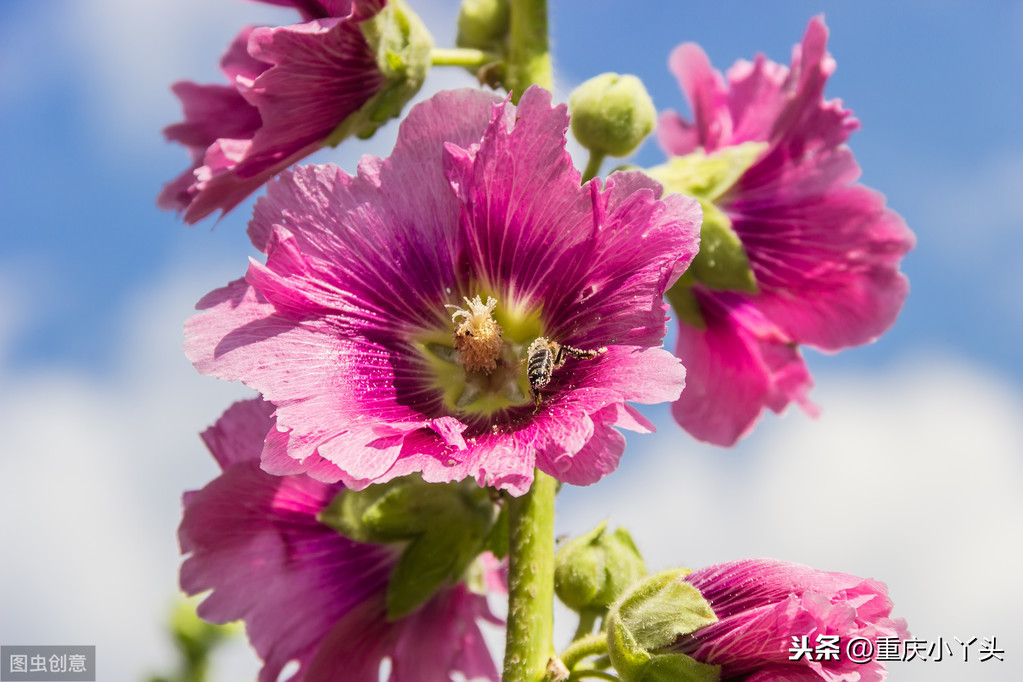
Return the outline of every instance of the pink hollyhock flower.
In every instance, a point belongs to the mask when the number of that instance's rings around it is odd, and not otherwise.
[[[199,85],[185,80],[172,86],[183,105],[185,121],[165,128],[165,138],[185,144],[193,159],[193,166],[163,188],[157,203],[162,208],[183,211],[185,222],[194,223],[216,211],[228,212],[277,173],[324,146],[335,145],[350,134],[367,135],[398,111],[420,86],[426,72],[430,40],[416,17],[398,0],[332,0],[315,1],[263,0],[270,3],[298,8],[305,23],[282,27],[244,28],[222,58],[221,68],[231,85]]]
[[[890,618],[892,604],[883,583],[846,574],[822,571],[796,564],[767,559],[751,559],[715,565],[691,573],[683,579],[696,587],[711,606],[719,621],[683,636],[672,649],[704,663],[721,666],[721,681],[740,680],[747,682],[812,682],[823,680],[830,682],[879,682],[886,679],[886,669],[871,656],[869,662],[860,662],[847,655],[846,647],[857,637],[870,642],[870,651],[875,651],[878,637],[908,638],[905,620]],[[838,637],[838,655],[834,658],[811,655],[792,660],[793,637],[800,642],[804,635],[812,652],[819,636]]]
[[[674,159],[650,172],[668,189],[698,196],[705,208],[702,250],[688,276],[668,294],[681,320],[676,353],[689,370],[687,389],[673,406],[675,419],[696,438],[728,446],[750,431],[765,406],[779,413],[793,400],[813,414],[807,394],[813,382],[798,348],[803,344],[828,352],[872,341],[892,325],[908,291],[907,279],[899,272],[899,262],[915,241],[899,215],[885,208],[884,196],[855,182],[861,172],[845,142],[859,124],[838,101],[823,99],[824,84],[836,65],[826,51],[827,30],[821,17],[811,20],[801,45],[794,48],[791,68],[757,57],[754,62],[738,61],[728,72],[726,82],[697,45],[687,43],[674,50],[669,63],[693,106],[693,124],[671,111],[662,115],[659,126],[661,144]],[[707,236],[710,226],[719,228],[714,241]]]
[[[289,682],[378,682],[381,660],[391,658],[391,680],[432,682],[451,679],[452,671],[497,681],[498,674],[478,626],[480,620],[501,623],[490,614],[485,598],[461,584],[442,589],[418,610],[396,621],[387,622],[385,597],[389,576],[398,558],[393,546],[355,543],[317,520],[317,516],[344,487],[319,482],[304,475],[280,477],[263,473],[258,464],[264,436],[273,427],[272,406],[258,399],[235,403],[203,437],[223,472],[202,490],[186,493],[184,517],[179,532],[182,552],[189,555],[181,566],[181,588],[191,595],[213,590],[197,610],[205,620],[221,623],[244,619],[249,639],[264,663],[259,682],[275,682],[286,664],[296,660],[300,666]],[[496,573],[486,576],[492,587]]]
[[[615,426],[645,432],[653,427],[625,401],[652,403],[677,399],[684,383],[684,367],[660,346],[666,320],[662,296],[696,252],[699,209],[694,200],[675,195],[658,200],[662,187],[638,172],[613,174],[603,190],[597,182],[582,184],[565,147],[566,107],[552,107],[548,91],[528,89],[517,107],[478,90],[446,91],[413,108],[403,123],[391,158],[364,157],[354,178],[333,166],[309,166],[282,175],[258,202],[249,230],[253,243],[268,255],[266,264],[251,262],[246,277],[206,296],[186,328],[186,352],[201,372],[249,384],[276,406],[277,425],[263,449],[263,468],[275,474],[306,472],[313,478],[357,488],[419,471],[429,483],[475,477],[480,483],[522,494],[532,482],[534,465],[565,482],[587,485],[614,469],[625,445]]]

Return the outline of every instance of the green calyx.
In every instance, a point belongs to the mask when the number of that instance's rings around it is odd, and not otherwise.
[[[646,574],[646,566],[628,531],[621,527],[610,533],[607,532],[607,522],[602,522],[594,530],[568,541],[560,548],[555,557],[555,593],[566,606],[578,612],[585,610],[605,610],[628,588]]]
[[[690,279],[680,279],[668,293],[669,300],[683,321],[703,329],[705,324],[689,289],[695,281],[714,290],[735,291],[756,294],[759,289],[746,252],[728,217],[717,205],[718,199],[727,193],[745,171],[749,169],[767,146],[763,143],[748,142],[720,150],[708,156],[700,151],[681,157],[675,157],[666,163],[648,170],[649,175],[663,184],[666,192],[675,192],[695,197],[700,202],[703,212],[700,249],[688,272]]]
[[[404,543],[404,548],[390,578],[387,595],[388,618],[394,620],[409,614],[425,602],[442,586],[459,581],[477,556],[488,547],[488,542],[494,534],[497,512],[487,490],[478,486],[471,480],[450,484],[431,484],[414,475],[357,491],[343,490],[317,517],[319,521],[356,541],[372,543]]]
[[[684,654],[672,653],[669,648],[681,637],[717,621],[714,611],[696,588],[681,579],[691,571],[684,569],[671,569],[649,577],[634,586],[612,606],[607,619],[608,652],[612,664],[624,682],[715,682],[720,679],[720,667],[701,663]]]
[[[570,96],[571,128],[574,135],[580,143],[594,154],[622,157],[633,153],[655,126],[657,114],[654,105],[641,80],[633,75],[621,75],[614,73],[604,73],[586,81],[575,89]]]
[[[386,80],[380,91],[337,127],[325,141],[326,145],[335,146],[351,135],[364,139],[370,137],[384,123],[400,114],[402,109],[421,88],[431,62],[432,37],[416,14],[401,0],[391,0],[379,13],[358,24],[376,58],[377,65]]]

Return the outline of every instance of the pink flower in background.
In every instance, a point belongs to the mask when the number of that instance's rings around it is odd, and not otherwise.
[[[892,604],[883,583],[846,574],[822,571],[801,565],[767,559],[750,559],[715,565],[690,573],[684,580],[696,587],[710,604],[719,620],[682,638],[672,649],[688,655],[701,662],[721,666],[721,681],[740,680],[747,682],[880,682],[888,677],[884,666],[875,660],[861,664],[846,654],[845,646],[854,638],[865,638],[875,647],[879,637],[906,639],[909,635],[904,620],[890,618]],[[819,636],[838,636],[838,660],[813,660],[813,655],[792,661],[793,635],[801,641],[805,635],[812,651]]]
[[[397,91],[406,87],[408,98],[419,88],[426,66],[410,63],[424,59],[429,40],[419,33],[418,20],[402,8],[412,27],[410,43],[415,43],[396,73],[386,74],[378,63],[376,50],[364,34],[364,23],[382,13],[387,0],[338,0],[327,2],[281,0],[269,3],[298,8],[305,23],[281,27],[244,28],[222,58],[221,67],[230,85],[199,85],[184,80],[172,86],[183,105],[185,121],[165,128],[166,138],[186,145],[193,159],[192,167],[166,185],[157,200],[161,208],[182,211],[185,222],[194,223],[217,211],[228,212],[277,173],[327,144],[335,144],[347,135],[367,133],[395,113],[382,106],[371,112],[373,100],[387,89]],[[409,57],[415,49],[424,54]]]
[[[859,124],[838,101],[823,99],[824,84],[836,65],[826,51],[827,30],[821,18],[811,20],[801,45],[794,48],[791,68],[757,57],[754,62],[738,61],[727,73],[727,83],[696,44],[684,44],[674,51],[669,62],[695,112],[692,124],[671,111],[662,115],[658,132],[665,151],[676,157],[705,154],[719,160],[748,142],[758,153],[723,192],[708,199],[725,217],[745,253],[756,286],[743,290],[701,281],[700,275],[676,287],[668,299],[688,301],[689,316],[682,314],[676,354],[689,370],[686,389],[672,408],[675,419],[697,439],[729,446],[750,430],[765,407],[780,413],[792,400],[813,413],[807,397],[812,381],[798,347],[803,344],[828,352],[870,342],[892,325],[908,291],[907,279],[899,272],[899,262],[915,241],[899,215],[886,208],[882,194],[856,183],[860,170],[845,142]],[[665,180],[666,190],[699,195],[699,185],[675,185]]]
[[[497,681],[498,674],[478,626],[479,621],[501,622],[491,615],[484,596],[473,593],[464,584],[443,588],[410,616],[387,622],[385,598],[389,575],[397,560],[397,548],[351,541],[315,518],[343,488],[298,475],[277,478],[260,470],[259,457],[266,433],[273,428],[272,406],[257,399],[234,404],[203,437],[223,472],[203,489],[184,495],[185,514],[179,531],[182,552],[188,555],[181,568],[181,589],[191,595],[213,590],[197,610],[204,619],[218,623],[244,619],[249,640],[264,662],[259,682],[274,682],[288,662],[295,660],[300,666],[289,682],[378,682],[381,660],[391,658],[391,681],[431,682],[450,679],[453,672]]]
[[[277,424],[263,448],[263,468],[277,474],[300,472],[357,488],[419,471],[430,483],[475,477],[479,482],[522,494],[532,482],[534,465],[565,482],[586,485],[615,469],[625,443],[616,426],[645,432],[653,427],[625,401],[652,403],[677,399],[684,383],[684,367],[660,345],[666,327],[663,295],[695,253],[700,212],[694,200],[676,195],[657,200],[662,188],[639,172],[612,174],[603,190],[596,181],[582,185],[565,147],[566,107],[551,107],[550,94],[536,87],[526,91],[517,107],[477,90],[446,91],[413,108],[402,124],[394,152],[389,159],[364,157],[355,178],[332,166],[303,167],[282,175],[257,204],[249,232],[255,246],[267,254],[267,264],[251,263],[246,277],[206,296],[186,328],[186,352],[201,372],[252,385],[276,406]],[[560,357],[556,344],[583,352]]]

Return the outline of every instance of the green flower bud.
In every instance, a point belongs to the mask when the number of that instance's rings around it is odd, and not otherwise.
[[[658,652],[673,644],[681,636],[717,621],[716,616],[708,603],[696,588],[681,579],[691,571],[687,569],[672,569],[651,576],[635,585],[611,607],[606,621],[609,657],[616,671],[624,682],[716,682],[720,677],[720,666],[701,663],[683,654]]]
[[[432,37],[419,18],[402,0],[390,0],[382,10],[371,18],[359,24],[363,34],[376,56],[377,65],[387,80],[381,90],[333,131],[326,141],[326,145],[335,146],[351,135],[364,139],[372,136],[378,127],[390,119],[398,116],[405,105],[421,88],[431,62]]]
[[[656,111],[652,101],[641,81],[636,76],[605,73],[588,80],[575,89],[570,97],[571,129],[577,140],[586,148],[596,154],[622,157],[631,154],[654,128],[656,120]]]
[[[509,28],[509,0],[463,0],[457,21],[458,31],[456,41],[457,47],[478,49],[486,51],[501,53],[505,52],[505,43]]]
[[[555,591],[559,599],[576,612],[591,609],[605,610],[621,593],[646,574],[646,566],[631,537],[623,527],[611,533],[606,532],[607,522],[603,522],[590,532],[569,541],[557,552],[555,559]]]
[[[487,490],[478,486],[471,480],[450,484],[431,484],[414,475],[357,491],[343,490],[318,516],[318,520],[352,539],[362,542],[403,544],[402,552],[389,581],[387,597],[388,618],[395,619],[408,614],[427,600],[445,583],[457,581],[487,545],[497,515]]]

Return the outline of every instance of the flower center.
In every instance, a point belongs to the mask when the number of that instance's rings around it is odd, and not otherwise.
[[[488,296],[485,305],[478,294],[474,299],[464,298],[467,308],[449,305],[445,307],[454,309],[451,318],[455,326],[454,337],[454,346],[457,356],[457,361],[468,371],[480,371],[489,375],[497,366],[497,361],[503,345],[501,328],[493,317],[498,301]]]
[[[432,386],[441,392],[442,401],[448,413],[466,417],[489,417],[501,411],[531,405],[530,391],[525,362],[528,347],[542,332],[538,311],[527,311],[501,305],[495,297],[486,294],[463,298],[464,305],[445,305],[450,312],[451,325],[444,329],[436,329],[419,336],[415,342],[427,362]]]

